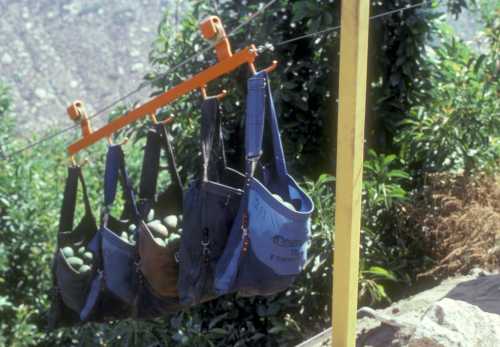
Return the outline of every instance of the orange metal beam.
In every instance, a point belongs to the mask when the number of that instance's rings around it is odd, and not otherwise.
[[[79,140],[69,146],[67,150],[69,155],[73,155],[102,139],[107,138],[120,129],[133,122],[143,117],[155,114],[158,109],[167,105],[182,96],[194,90],[200,89],[210,82],[220,77],[233,71],[240,66],[244,64],[248,64],[252,67],[258,52],[253,45],[240,51],[199,73],[190,79],[183,82],[155,98],[117,118],[101,128],[93,132],[86,134]]]

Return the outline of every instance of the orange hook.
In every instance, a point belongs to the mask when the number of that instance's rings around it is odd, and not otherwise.
[[[271,65],[268,67],[262,70],[263,71],[267,72],[268,74],[272,72],[276,69],[278,65],[278,61],[277,60],[273,60]],[[257,72],[255,65],[253,63],[249,63],[249,67],[252,74],[255,75]]]
[[[172,114],[168,117],[160,122],[157,119],[156,115],[154,114],[150,114],[150,118],[153,124],[155,125],[160,124],[167,125],[173,122],[174,118],[174,115]]]
[[[206,100],[210,98],[215,98],[219,100],[223,99],[228,93],[226,89],[222,90],[222,92],[216,95],[212,96],[207,96],[206,87],[207,86],[204,86],[200,88],[203,99],[204,100]]]

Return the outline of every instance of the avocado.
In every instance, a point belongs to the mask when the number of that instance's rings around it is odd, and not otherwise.
[[[168,230],[159,220],[155,220],[147,224],[148,227],[151,231],[155,237],[168,237]]]
[[[74,252],[72,248],[70,247],[64,247],[62,250],[62,252],[64,256],[64,257],[69,258],[74,256]]]
[[[79,268],[79,272],[82,273],[84,273],[90,271],[91,269],[92,268],[88,265],[83,265]]]
[[[77,253],[81,255],[85,253],[86,250],[84,246],[82,246],[78,249]]]
[[[153,220],[155,216],[155,213],[153,209],[151,209],[148,214],[146,220],[149,222]]]
[[[177,234],[171,234],[166,241],[167,244],[173,242],[178,239],[180,239],[180,236]]]
[[[137,225],[131,224],[128,229],[130,233],[131,232],[134,232],[136,230],[136,226]]]
[[[120,235],[120,236],[123,240],[128,241],[128,235],[124,230]]]
[[[162,241],[164,240],[158,237],[157,237],[153,239],[155,240],[155,242],[160,246],[165,247],[166,245],[164,241]]]
[[[283,205],[284,205],[290,209],[295,210],[295,208],[290,202],[284,201],[283,200]]]
[[[89,251],[85,252],[84,252],[83,256],[83,260],[87,262],[92,262],[93,260],[93,253]]]
[[[74,256],[67,259],[68,264],[75,270],[84,264],[83,260],[81,258],[75,257]]]
[[[165,217],[163,221],[164,225],[169,229],[176,229],[178,224],[178,220],[177,216],[173,215],[168,215],[170,216]]]

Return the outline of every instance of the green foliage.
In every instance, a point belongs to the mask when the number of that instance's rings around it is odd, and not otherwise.
[[[338,68],[339,34],[337,30],[324,35],[276,46],[272,52],[266,52],[258,58],[258,67],[265,67],[273,59],[280,61],[279,67],[272,75],[276,102],[278,106],[285,150],[291,166],[307,175],[318,176],[318,172],[330,171],[327,163],[334,163],[335,138],[331,136],[336,126],[336,120],[331,115],[336,113],[337,85]],[[384,150],[391,149],[393,135],[398,123],[404,118],[406,110],[422,97],[418,92],[426,87],[425,80],[426,72],[421,60],[423,46],[432,27],[430,21],[435,15],[427,9],[412,9],[372,21],[370,59],[373,63],[368,76],[372,86],[368,92],[375,108],[368,110],[368,123],[374,131],[368,132],[369,142]],[[200,71],[215,61],[212,52],[204,54],[173,72],[169,72],[169,67],[176,66],[205,45],[198,33],[198,23],[201,18],[214,12],[213,7],[203,2],[190,1],[185,15],[181,20],[171,15],[175,9],[168,12],[159,29],[159,33],[150,57],[157,73],[146,76],[157,92],[174,85],[182,79]],[[271,10],[266,11],[242,30],[233,34],[231,41],[235,50],[250,44],[278,43],[295,37],[339,25],[340,1],[323,0],[314,2],[282,0],[275,3]],[[244,111],[244,89],[248,72],[246,67],[208,87],[215,93],[226,88],[230,93],[224,100],[224,109],[227,146],[231,151],[228,156],[231,163],[238,163],[242,160],[237,154],[242,152],[242,115]],[[168,107],[164,112],[178,115],[176,139],[182,160],[194,157],[186,148],[192,148],[192,134],[197,133],[198,104],[183,98],[180,102]],[[244,2],[220,1],[218,13],[229,31],[265,3],[253,0]],[[391,0],[373,3],[372,13],[376,14],[403,7],[412,1]],[[193,168],[191,163],[184,162],[186,172]]]
[[[452,170],[464,171],[467,176],[474,170],[480,170],[495,164],[500,157],[500,153],[494,144],[500,136],[500,103],[498,97],[499,84],[498,79],[498,37],[491,36],[490,47],[491,53],[480,54],[475,52],[464,43],[458,40],[443,23],[439,32],[439,46],[430,48],[428,62],[432,70],[430,81],[433,86],[432,97],[425,103],[411,109],[410,118],[403,122],[406,127],[398,139],[402,149],[402,156],[409,164],[427,172]],[[498,21],[496,21],[496,29],[492,27],[487,29],[498,34]]]

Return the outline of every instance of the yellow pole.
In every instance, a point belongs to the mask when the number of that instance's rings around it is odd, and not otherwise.
[[[339,347],[355,347],[359,259],[361,204],[365,108],[369,19],[370,0],[343,0],[341,6],[341,29],[338,133],[337,147],[335,237],[334,272],[332,306],[332,346]]]

